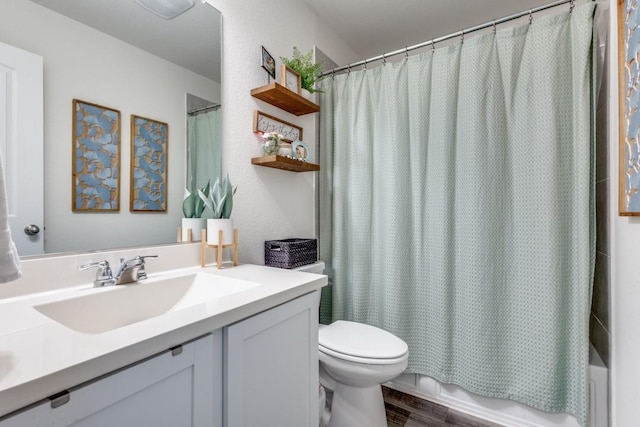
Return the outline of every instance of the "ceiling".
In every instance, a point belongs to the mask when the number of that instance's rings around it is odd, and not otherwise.
[[[313,10],[328,23],[331,27],[351,48],[358,56],[364,59],[372,57],[426,41],[532,8],[550,3],[551,0],[419,0],[303,0]]]
[[[149,12],[132,0],[31,0],[34,2],[163,58],[220,83],[221,68],[220,64],[221,52],[221,21],[219,12],[207,3],[196,1],[194,6],[183,14],[171,20],[161,18]]]

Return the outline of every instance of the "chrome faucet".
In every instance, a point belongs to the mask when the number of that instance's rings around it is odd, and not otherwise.
[[[138,256],[126,261],[122,257],[120,260],[121,264],[115,276],[113,276],[111,268],[108,261],[104,260],[103,261],[93,262],[79,266],[78,270],[85,270],[93,267],[97,267],[96,278],[94,282],[94,287],[99,287],[115,285],[119,285],[137,282],[139,280],[146,279],[147,275],[145,269],[145,259],[158,257],[156,254],[151,256]]]
[[[126,261],[122,257],[120,260],[121,264],[119,269],[114,278],[116,285],[126,284],[136,282],[139,280],[146,279],[147,275],[145,269],[145,258],[158,258],[157,254],[151,256],[138,256]]]

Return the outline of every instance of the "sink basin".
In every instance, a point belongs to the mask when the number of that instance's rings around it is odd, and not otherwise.
[[[175,311],[190,307],[259,286],[258,283],[244,281],[203,273],[195,273],[164,279],[152,280],[102,289],[94,293],[34,306],[36,310],[55,321],[79,332],[92,333],[102,333]]]

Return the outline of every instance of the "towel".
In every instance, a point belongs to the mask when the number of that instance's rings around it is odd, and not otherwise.
[[[21,277],[21,272],[19,256],[15,244],[12,239],[8,219],[8,204],[7,200],[4,167],[4,162],[0,153],[0,283],[3,283],[15,280]]]

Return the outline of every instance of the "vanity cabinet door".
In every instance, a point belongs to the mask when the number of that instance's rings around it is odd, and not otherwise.
[[[222,377],[221,330],[184,345],[180,349],[166,352],[70,390],[68,402],[54,409],[49,401],[17,414],[0,422],[0,427],[72,426],[77,427],[120,427],[195,426],[220,427],[222,423],[222,401],[221,397]]]
[[[318,320],[319,290],[224,328],[225,367],[224,371],[225,399],[225,427],[244,427],[267,426],[290,427],[318,426]]]

